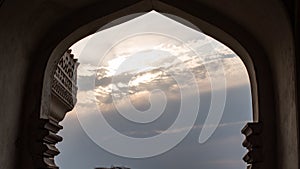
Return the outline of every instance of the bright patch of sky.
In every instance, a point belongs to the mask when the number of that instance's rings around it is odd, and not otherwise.
[[[73,53],[79,60],[80,64],[78,68],[78,88],[76,111],[79,111],[92,122],[100,111],[104,113],[110,124],[117,130],[128,136],[139,137],[149,137],[161,133],[167,129],[174,120],[182,99],[190,99],[194,95],[202,99],[196,124],[192,129],[192,134],[175,149],[163,155],[162,159],[168,159],[164,161],[155,158],[138,161],[114,156],[102,150],[96,153],[109,157],[104,160],[85,161],[85,168],[102,164],[109,165],[115,162],[137,167],[141,169],[160,168],[171,167],[175,169],[180,169],[184,166],[209,169],[226,168],[236,169],[244,166],[241,157],[244,152],[241,146],[237,146],[230,158],[213,155],[211,159],[199,164],[195,156],[204,157],[202,150],[207,153],[210,146],[212,154],[222,143],[219,139],[229,139],[238,138],[227,142],[229,147],[242,140],[240,132],[236,133],[247,121],[251,120],[251,98],[247,71],[239,57],[231,50],[219,42],[195,29],[186,26],[154,11],[152,11],[129,21],[105,30],[96,33],[83,39],[71,47]],[[210,102],[212,86],[212,79],[221,79],[225,77],[226,88],[217,88],[213,90],[227,90],[228,96],[224,114],[228,116],[222,118],[222,123],[218,125],[217,133],[221,131],[225,133],[213,137],[212,142],[202,147],[190,140],[195,137],[202,128]],[[159,102],[167,99],[164,112],[157,120],[144,126],[124,120],[122,116],[118,115],[118,107],[130,113],[129,103],[140,111],[147,111],[151,106],[151,99]],[[79,165],[67,164],[64,159],[64,154],[68,154],[75,158],[83,158],[67,152],[62,143],[61,148],[63,153],[58,159],[59,163],[67,168],[82,169]],[[180,162],[173,161],[174,165],[166,164],[171,158],[177,158],[179,152],[186,154]],[[66,127],[71,123],[68,118],[74,120],[76,112],[71,111],[64,122]],[[188,129],[184,126],[167,132],[171,133],[178,133]],[[242,105],[245,107],[233,107],[239,101],[245,101],[236,106]],[[113,140],[108,134],[100,136]],[[184,98],[180,92],[185,91]],[[191,145],[198,146],[193,148],[188,147]],[[98,107],[90,106],[96,103]],[[198,94],[194,89],[200,90]],[[242,92],[236,92],[243,88]],[[224,136],[227,131],[228,137]],[[164,93],[163,98],[160,92]],[[239,114],[229,114],[235,112]],[[74,140],[69,143],[74,144]],[[189,159],[194,159],[193,163]],[[153,164],[156,159],[157,164]]]

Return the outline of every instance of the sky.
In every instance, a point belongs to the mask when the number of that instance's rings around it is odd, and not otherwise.
[[[64,138],[63,142],[58,144],[61,154],[56,157],[56,163],[63,169],[90,169],[101,166],[108,167],[112,165],[127,166],[133,169],[150,169],[154,168],[163,169],[167,168],[178,169],[189,167],[204,169],[235,169],[246,168],[242,158],[246,151],[241,145],[243,137],[240,131],[247,122],[252,120],[251,96],[248,75],[244,65],[240,59],[233,51],[216,40],[204,34],[193,25],[176,17],[151,11],[145,14],[139,14],[136,18],[122,23],[122,18],[114,22],[122,24],[106,29],[100,28],[98,32],[83,39],[71,47],[73,53],[80,63],[77,73],[78,90],[77,95],[77,102],[74,110],[68,113],[62,123],[64,127],[58,134]]]

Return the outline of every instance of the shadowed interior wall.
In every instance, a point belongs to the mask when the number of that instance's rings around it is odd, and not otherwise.
[[[297,29],[293,29],[294,22],[287,11],[284,3],[278,0],[252,1],[241,1],[197,0],[183,1],[163,0],[159,1],[153,0],[128,0],[124,1],[84,0],[73,1],[67,0],[20,1],[14,0],[5,0],[0,7],[0,55],[1,59],[0,66],[0,91],[1,95],[0,102],[0,162],[1,168],[9,169],[17,167],[28,168],[33,168],[32,143],[33,129],[38,121],[42,104],[43,88],[46,86],[44,76],[48,69],[54,66],[67,48],[81,38],[95,31],[99,25],[107,23],[112,20],[127,14],[155,9],[159,11],[176,14],[182,11],[189,14],[180,16],[195,23],[194,18],[199,18],[217,28],[213,29],[208,25],[203,27],[204,32],[219,40],[230,47],[240,55],[252,76],[251,82],[254,83],[252,90],[257,90],[257,94],[253,96],[256,112],[253,119],[263,122],[265,133],[263,154],[268,164],[273,165],[267,168],[276,168],[297,169],[299,155],[297,110],[296,79],[296,64],[294,34]],[[247,52],[243,51],[239,45],[243,46]],[[225,36],[222,31],[226,32],[230,37]],[[250,57],[246,57],[247,53]]]

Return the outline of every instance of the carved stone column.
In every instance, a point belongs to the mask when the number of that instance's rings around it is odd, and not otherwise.
[[[77,71],[78,63],[76,58],[75,60],[72,54],[70,49],[62,56],[55,70],[51,84],[51,97],[47,118],[40,119],[38,126],[40,131],[41,131],[37,139],[38,146],[35,146],[37,150],[38,156],[36,163],[36,168],[58,169],[54,161],[54,157],[58,155],[60,152],[55,146],[55,144],[63,140],[61,139],[63,138],[56,133],[63,128],[59,123],[64,118],[66,113],[70,111],[74,108],[76,102],[77,84],[76,86]]]

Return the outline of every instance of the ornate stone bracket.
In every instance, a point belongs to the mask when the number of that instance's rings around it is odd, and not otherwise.
[[[260,164],[263,160],[262,153],[262,139],[260,133],[261,135],[262,129],[262,124],[257,122],[252,122],[254,123],[247,123],[241,132],[245,135],[245,139],[242,144],[244,147],[248,149],[248,153],[243,157],[243,160],[248,164],[247,169],[258,169],[260,168]]]
[[[60,131],[63,127],[58,123],[64,119],[65,114],[73,109],[76,103],[77,86],[76,84],[77,70],[78,64],[76,59],[74,59],[70,49],[62,56],[55,70],[51,84],[51,99],[49,108],[50,108],[48,117],[45,119],[40,119],[38,126],[40,131],[37,137],[36,150],[38,158],[35,162],[36,168],[43,169],[58,169],[54,161],[54,157],[58,155],[60,152],[55,146],[58,142],[62,141],[62,137],[56,134]]]

